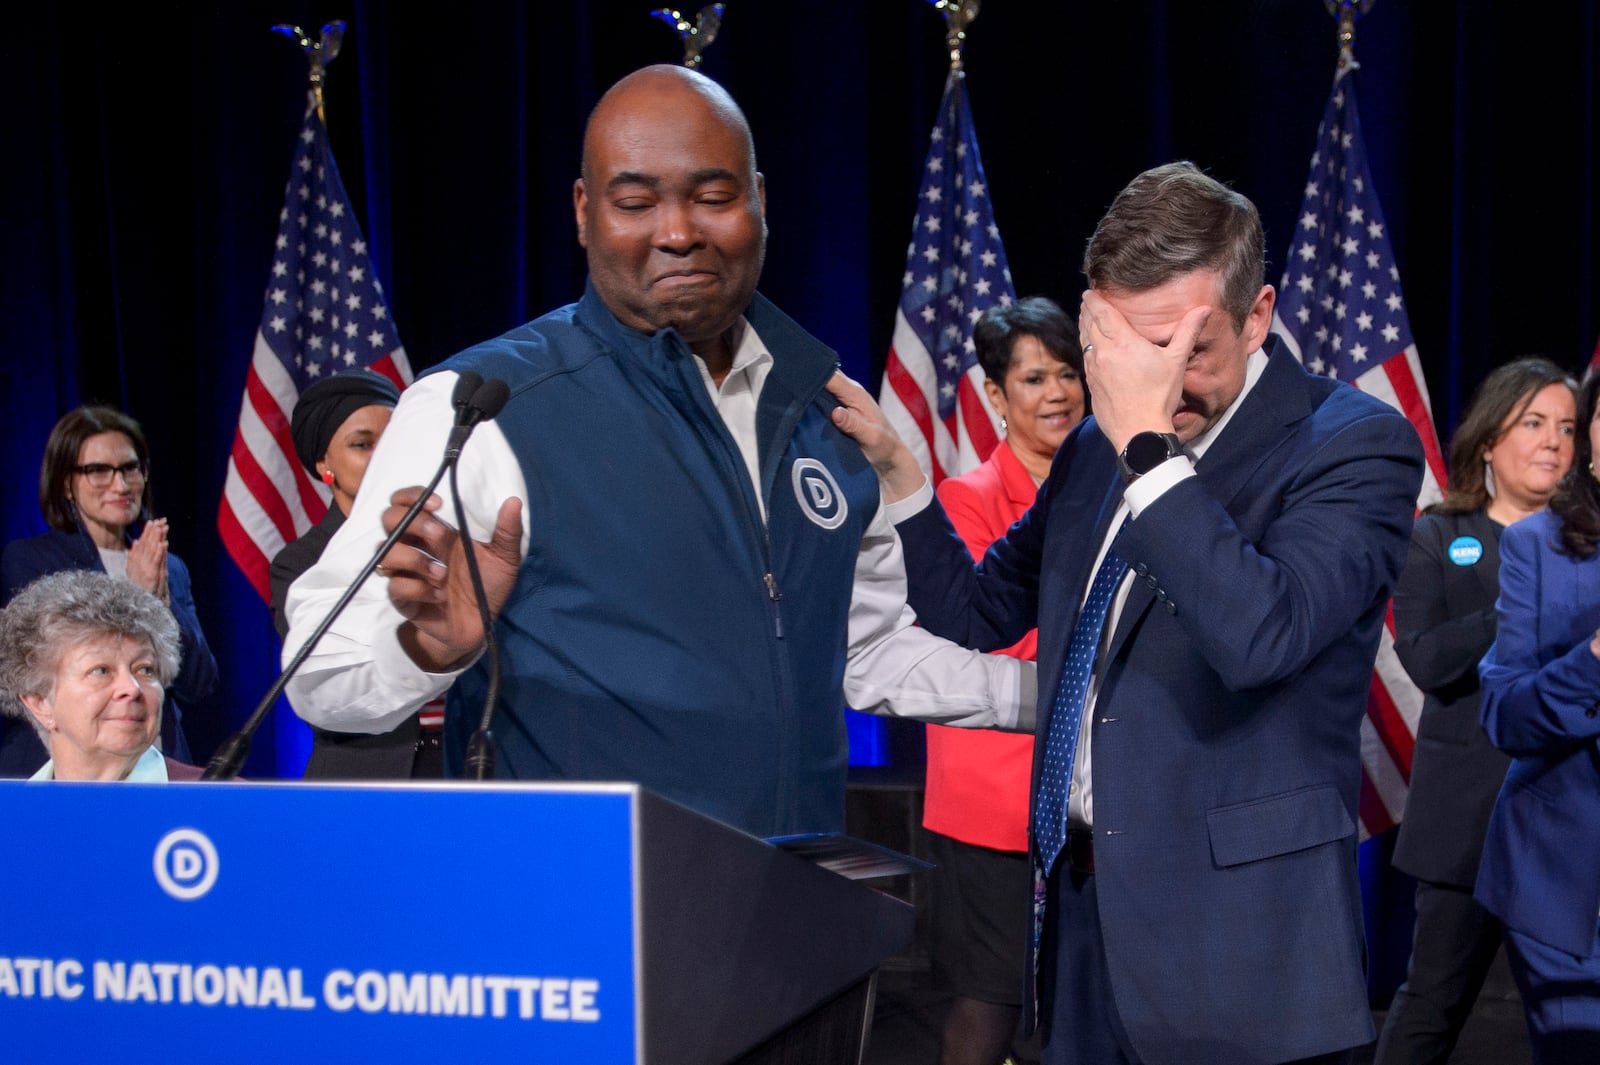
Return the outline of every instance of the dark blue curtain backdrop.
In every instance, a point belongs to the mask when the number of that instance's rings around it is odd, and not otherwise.
[[[37,532],[36,477],[44,440],[56,417],[78,402],[110,401],[138,417],[151,435],[156,501],[195,577],[196,600],[226,679],[216,706],[237,725],[273,679],[278,647],[265,609],[220,546],[214,523],[307,79],[301,52],[270,26],[348,20],[344,51],[328,72],[327,116],[334,148],[413,366],[419,369],[578,295],[585,272],[570,213],[582,121],[604,87],[641,64],[682,61],[680,41],[644,0],[531,4],[483,0],[431,5],[243,1],[86,14],[59,4],[35,5],[0,42],[8,121],[0,356],[4,366],[3,538]],[[1600,334],[1596,201],[1597,16],[1594,3],[1508,5],[1464,0],[1381,0],[1358,25],[1355,90],[1440,433],[1447,438],[1469,393],[1492,366],[1532,351],[1581,369]],[[1322,0],[1126,0],[1093,4],[988,0],[970,31],[967,83],[997,216],[1018,290],[1077,305],[1081,248],[1105,204],[1136,171],[1176,157],[1189,157],[1254,198],[1264,212],[1273,281],[1281,273],[1336,59],[1335,27]],[[846,371],[876,388],[889,342],[920,170],[947,67],[942,19],[926,0],[821,5],[732,0],[702,69],[728,86],[749,114],[766,178],[771,236],[763,289],[840,352]],[[274,776],[280,753],[270,733],[257,740],[246,775]],[[226,728],[196,744],[207,755]]]

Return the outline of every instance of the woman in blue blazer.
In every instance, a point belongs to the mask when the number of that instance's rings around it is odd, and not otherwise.
[[[1577,385],[1562,368],[1546,358],[1524,357],[1499,366],[1480,384],[1451,442],[1448,489],[1443,500],[1427,509],[1414,528],[1407,562],[1394,594],[1395,651],[1410,677],[1425,692],[1404,814],[1393,855],[1393,866],[1416,878],[1414,939],[1406,979],[1389,1002],[1373,1065],[1441,1065],[1449,1059],[1504,938],[1501,926],[1472,895],[1486,828],[1509,763],[1507,755],[1493,746],[1481,728],[1478,664],[1495,639],[1500,537],[1503,529],[1545,508],[1573,461]]]
[[[101,570],[127,579],[159,597],[171,609],[181,633],[181,662],[177,677],[168,688],[161,723],[162,751],[183,762],[193,761],[182,728],[182,709],[208,696],[217,684],[217,666],[199,624],[186,565],[167,549],[167,520],[150,517],[149,454],[144,435],[136,420],[108,406],[86,406],[70,411],[55,425],[47,442],[40,474],[39,502],[49,531],[7,544],[0,558],[0,606],[36,578],[65,569]],[[0,777],[28,776],[44,764],[48,756],[31,728],[14,724],[0,728]]]
[[[1505,925],[1508,960],[1522,995],[1536,1065],[1593,1065],[1600,1060],[1600,486],[1593,463],[1600,448],[1600,420],[1596,419],[1600,374],[1591,373],[1580,393],[1574,465],[1547,509],[1506,529],[1501,540],[1501,589],[1496,642],[1480,663],[1482,724],[1491,741],[1514,758],[1492,813],[1475,889],[1476,898]]]

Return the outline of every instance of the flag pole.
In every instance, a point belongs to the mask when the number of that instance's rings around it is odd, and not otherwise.
[[[967,27],[976,19],[980,8],[980,0],[933,0],[933,6],[941,12],[946,22],[946,41],[950,63],[950,76],[955,77],[964,76],[963,61]]]
[[[1283,258],[1284,266],[1273,314],[1272,333],[1309,371],[1345,381],[1395,407],[1414,425],[1427,464],[1417,502],[1418,511],[1439,500],[1447,471],[1433,421],[1427,388],[1400,283],[1399,268],[1368,162],[1355,94],[1355,22],[1372,7],[1374,0],[1323,0],[1337,24],[1338,62],[1308,168],[1298,220]],[[1423,695],[1398,660],[1391,616],[1380,635],[1366,717],[1361,728],[1362,785],[1359,811],[1362,840],[1388,832],[1402,818]]]
[[[1354,57],[1355,22],[1357,18],[1369,12],[1376,0],[1324,0],[1325,6],[1337,22],[1337,39],[1339,44],[1338,63],[1336,70],[1336,78],[1360,66]]]
[[[323,25],[320,40],[313,40],[300,27],[283,24],[273,26],[272,30],[289,37],[299,44],[308,61],[310,90],[319,119],[325,125],[323,86],[326,67],[339,53],[346,25],[341,19]]]
[[[328,22],[315,38],[291,24],[270,27],[299,44],[309,66],[309,88],[289,170],[263,306],[241,398],[240,420],[229,458],[217,523],[226,550],[263,599],[270,603],[270,563],[282,547],[300,537],[323,517],[329,503],[329,491],[304,468],[293,446],[289,423],[299,394],[316,380],[345,369],[365,368],[383,374],[403,389],[413,376],[370,258],[368,246],[335,164],[324,119],[323,92],[327,65],[340,51],[346,23]]]
[[[983,463],[999,443],[1002,423],[987,399],[972,333],[976,323],[990,306],[1011,304],[1016,296],[982,164],[966,91],[963,55],[971,23],[978,13],[980,0],[929,0],[945,19],[949,70],[921,176],[894,327],[878,398],[885,415],[905,442],[934,486]]]

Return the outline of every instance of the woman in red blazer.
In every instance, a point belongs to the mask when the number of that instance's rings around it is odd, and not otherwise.
[[[931,953],[936,982],[954,996],[943,1027],[941,1065],[996,1065],[1007,1056],[1020,1018],[1025,941],[1031,896],[1028,838],[1029,786],[1033,752],[1033,735],[931,725],[926,726],[926,781],[923,823],[935,863]],[[1005,437],[983,464],[938,486],[939,500],[976,561],[1029,508],[1061,442],[1087,411],[1076,323],[1056,303],[1042,296],[987,310],[973,331],[989,403],[1001,417]],[[1038,634],[1030,631],[1020,642],[997,653],[1033,661]]]

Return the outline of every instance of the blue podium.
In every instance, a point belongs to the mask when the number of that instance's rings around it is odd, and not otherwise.
[[[159,785],[0,782],[9,838],[0,863],[0,896],[8,900],[0,930],[0,1022],[7,1062],[166,1062],[186,1059],[237,1062],[577,1062],[708,1065],[859,1060],[870,1016],[876,967],[912,940],[911,906],[632,785],[193,783]]]

